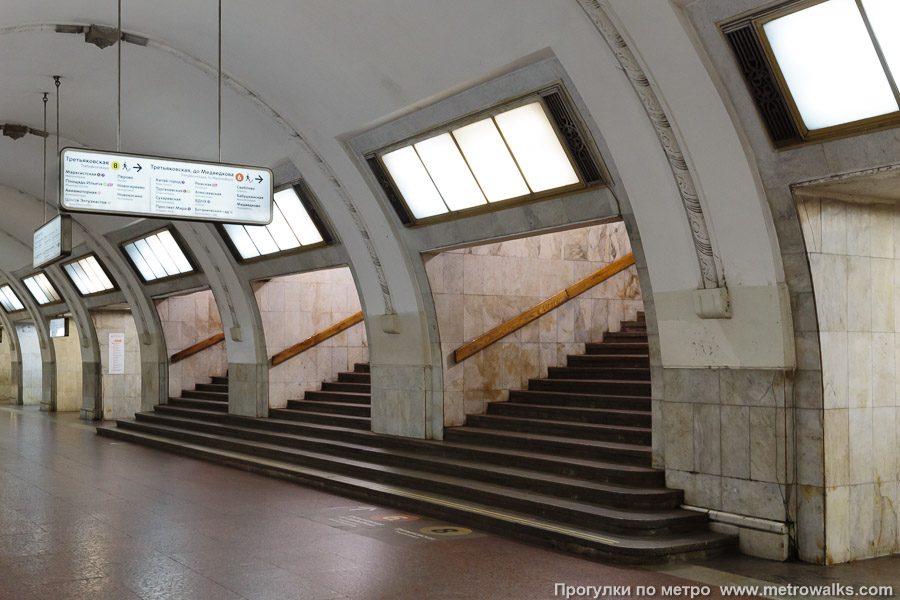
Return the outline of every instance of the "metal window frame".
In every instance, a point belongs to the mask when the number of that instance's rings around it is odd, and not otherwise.
[[[609,186],[611,179],[596,147],[576,108],[560,81],[497,103],[489,107],[472,112],[376,149],[364,152],[363,156],[395,211],[402,225],[408,228],[415,228],[494,212],[582,192],[587,189]],[[391,152],[518,108],[536,101],[540,103],[550,124],[578,179],[577,183],[471,207],[422,218],[415,217],[383,161],[383,156]],[[567,112],[585,143],[586,150],[600,175],[599,181],[586,181],[582,166],[575,156],[569,142],[563,134],[555,114],[548,105],[546,95],[559,94]],[[511,156],[518,166],[515,156],[508,147]],[[530,190],[527,180],[522,172],[523,179]]]
[[[292,188],[323,240],[314,244],[302,245],[297,248],[279,251],[249,258],[243,258],[230,236],[225,229],[223,224],[217,222],[216,227],[233,257],[239,264],[247,265],[278,257],[300,254],[335,244],[337,241],[328,223],[319,213],[317,207],[318,203],[310,188],[303,178],[299,178],[274,187],[273,194],[273,206],[274,204],[274,195],[288,188]]]
[[[65,302],[62,295],[44,270],[39,270],[21,277],[21,281],[37,304],[41,307],[50,306],[57,304],[64,304]],[[39,274],[44,274],[50,284],[56,292],[59,297],[59,300],[52,300],[45,304],[41,304],[30,290],[24,280],[37,276]]]
[[[70,281],[75,289],[81,297],[86,298],[95,297],[120,290],[119,286],[109,270],[97,254],[93,252],[89,252],[76,258],[60,263],[60,269]],[[103,271],[114,287],[107,290],[103,290],[96,292],[86,294],[82,293],[77,284],[65,268],[66,265],[78,262],[93,256]]]
[[[172,225],[166,226],[140,235],[124,241],[118,244],[119,249],[132,269],[143,283],[147,285],[153,285],[159,282],[174,280],[194,275],[202,272],[184,239]],[[163,231],[167,231],[172,235],[180,249],[191,266],[192,270],[185,273],[181,273],[158,278],[149,281],[144,279],[143,275],[134,263],[131,257],[125,248],[128,244],[145,239],[151,236],[156,235]]]
[[[0,283],[0,288],[5,286],[9,287],[19,300],[19,303],[23,305],[23,308],[10,311],[6,310],[6,308],[0,305],[0,307],[5,313],[9,315],[21,313],[27,310],[24,303],[18,296],[12,286],[9,282]]]
[[[829,0],[789,0],[763,10],[744,14],[719,23],[719,29],[740,67],[740,59],[736,50],[729,41],[727,34],[742,25],[749,24],[780,94],[780,98],[785,104],[799,136],[798,140],[791,140],[781,143],[775,140],[766,120],[757,103],[757,112],[764,124],[771,147],[777,151],[893,128],[900,125],[900,109],[891,113],[876,116],[810,131],[805,124],[763,28],[765,24],[780,18],[823,3]],[[856,5],[866,25],[868,32],[897,102],[900,107],[900,96],[897,92],[897,82],[884,60],[878,41],[869,25],[867,16],[860,0],[856,0]],[[742,72],[742,77],[753,97],[753,86]]]

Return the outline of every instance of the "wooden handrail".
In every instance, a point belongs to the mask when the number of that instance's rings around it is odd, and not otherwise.
[[[292,358],[323,341],[340,333],[358,323],[363,321],[363,312],[358,312],[330,326],[326,329],[276,354],[272,358],[272,365],[276,366]]]
[[[454,358],[457,363],[473,355],[520,328],[535,320],[573,298],[634,264],[634,255],[630,253],[541,302],[500,325],[483,334],[474,340],[461,346],[454,351]]]
[[[170,363],[174,364],[196,354],[225,340],[225,333],[219,333],[205,340],[199,342],[181,351],[174,354],[170,357]]]

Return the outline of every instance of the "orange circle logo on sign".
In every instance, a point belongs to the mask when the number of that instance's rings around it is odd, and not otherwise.
[[[419,517],[411,515],[403,514],[384,514],[382,515],[377,515],[370,517],[372,520],[391,523],[396,522],[405,522],[419,520]]]
[[[236,180],[239,182],[243,181],[244,177],[245,176],[241,173],[237,173],[235,176]]]

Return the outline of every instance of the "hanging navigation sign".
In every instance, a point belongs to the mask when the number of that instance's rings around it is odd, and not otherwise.
[[[273,193],[273,177],[271,169],[130,154],[66,148],[60,154],[61,207],[68,211],[253,225],[268,225],[272,219]]]
[[[58,215],[34,231],[33,242],[33,268],[40,268],[60,258],[70,255],[72,246],[72,231],[71,218],[66,215]]]

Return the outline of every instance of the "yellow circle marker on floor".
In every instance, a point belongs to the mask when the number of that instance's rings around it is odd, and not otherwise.
[[[458,536],[467,535],[473,533],[472,530],[466,528],[451,526],[435,526],[431,527],[427,527],[419,529],[419,532],[426,535],[443,536]]]

